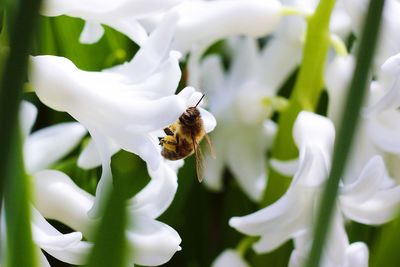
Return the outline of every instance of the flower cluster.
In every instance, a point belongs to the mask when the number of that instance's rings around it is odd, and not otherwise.
[[[150,266],[165,264],[180,249],[181,238],[173,228],[158,220],[171,204],[178,189],[177,174],[184,161],[169,161],[162,157],[159,138],[165,135],[163,129],[174,123],[190,107],[201,101],[204,92],[208,111],[198,106],[206,133],[210,133],[217,159],[207,152],[204,156],[204,180],[207,188],[217,192],[224,189],[224,171],[228,170],[246,196],[259,205],[265,196],[271,170],[293,178],[287,191],[275,202],[249,215],[230,218],[229,225],[243,234],[260,237],[253,245],[254,252],[262,254],[274,250],[289,240],[293,240],[294,248],[288,261],[288,266],[303,266],[308,256],[313,239],[313,230],[323,190],[330,171],[336,132],[341,122],[343,105],[355,65],[353,49],[357,48],[368,4],[367,0],[338,0],[330,15],[326,31],[326,55],[319,54],[321,77],[311,77],[328,95],[326,117],[314,113],[317,107],[310,104],[316,99],[308,99],[295,92],[290,96],[281,92],[292,77],[299,78],[309,56],[303,51],[321,44],[308,43],[305,37],[316,14],[325,1],[305,0],[122,0],[112,1],[44,0],[41,15],[52,17],[64,15],[82,19],[86,22],[78,40],[83,44],[97,43],[105,33],[104,26],[110,27],[127,37],[140,48],[128,62],[98,71],[81,70],[68,58],[51,55],[37,55],[30,58],[29,81],[40,102],[55,111],[68,113],[76,122],[60,123],[31,133],[38,111],[31,103],[23,101],[20,110],[20,127],[23,133],[23,154],[26,171],[32,177],[34,197],[31,204],[33,238],[43,266],[51,266],[40,249],[61,261],[76,265],[85,265],[93,245],[95,231],[105,209],[107,197],[113,187],[111,157],[122,149],[138,156],[146,163],[151,182],[126,202],[127,226],[125,230],[129,263]],[[400,179],[398,163],[400,156],[400,112],[400,33],[400,1],[386,0],[381,31],[370,80],[368,97],[360,115],[360,123],[346,169],[341,179],[328,239],[324,248],[321,267],[368,266],[369,251],[366,243],[349,241],[345,226],[349,221],[370,225],[380,225],[392,219],[400,205]],[[101,166],[101,174],[94,196],[83,190],[66,174],[52,167],[82,143],[86,144],[75,161],[79,167],[86,170]],[[282,160],[269,153],[276,144],[277,133],[283,129],[292,138],[299,152],[298,158]],[[250,266],[244,258],[245,253],[226,248],[213,262],[211,266]],[[295,123],[284,128],[275,117],[292,108],[296,114]],[[59,221],[73,230],[65,235],[46,220]],[[217,52],[208,49],[216,43],[221,45]],[[344,39],[353,40],[347,48]],[[183,61],[187,72],[181,71]],[[187,84],[180,88],[181,79]]]

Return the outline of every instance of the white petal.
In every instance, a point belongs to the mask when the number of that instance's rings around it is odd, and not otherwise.
[[[115,18],[106,19],[102,22],[105,24],[124,34],[134,42],[140,46],[142,46],[147,42],[149,37],[147,33],[145,28],[136,20],[138,19],[134,17],[126,18],[121,17],[117,17]]]
[[[229,98],[226,92],[230,88],[225,88],[225,81],[224,72],[220,56],[210,55],[205,58],[201,64],[201,73],[200,77],[201,83],[201,87],[206,95],[206,97],[209,102],[209,106],[212,111],[216,116],[221,110],[225,110],[230,103]],[[225,90],[221,90],[223,87]]]
[[[109,139],[101,134],[97,129],[93,128],[88,128],[89,131],[92,137],[96,147],[99,153],[102,165],[102,173],[96,189],[96,197],[92,206],[88,213],[91,218],[99,218],[104,211],[106,203],[111,192],[113,187],[112,179],[111,166],[111,156],[110,143]]]
[[[263,253],[272,251],[276,249],[291,238],[291,234],[293,234],[293,233],[285,231],[280,230],[272,232],[266,233],[257,241],[257,242],[253,244],[253,248],[256,253],[263,254]]]
[[[388,90],[381,96],[385,89],[382,84],[376,81],[371,82],[370,91],[370,96],[372,104],[369,106],[363,109],[363,115],[367,117],[371,117],[380,113],[384,111],[390,110],[397,109],[400,103],[400,78],[394,78],[394,80],[391,84]],[[379,100],[375,98],[379,95]]]
[[[368,267],[368,263],[369,255],[368,248],[365,243],[361,242],[355,242],[348,246],[346,250],[346,260],[344,266],[345,267]]]
[[[231,249],[226,249],[215,259],[211,265],[211,267],[249,267],[248,263],[235,251]]]
[[[204,126],[206,133],[211,133],[209,132],[213,131],[217,124],[215,117],[209,112],[207,110],[200,108],[199,107],[200,114],[204,124]]]
[[[298,116],[295,122],[293,130],[293,134],[295,141],[297,145],[300,149],[304,146],[312,146],[319,147],[324,157],[326,166],[330,166],[331,156],[334,141],[335,137],[335,129],[331,121],[325,117],[317,115],[313,113],[302,111]]]
[[[270,162],[269,162],[272,168],[276,171],[286,176],[293,176],[296,172],[299,166],[299,160],[297,159],[283,161],[276,159],[270,159]]]
[[[368,135],[376,146],[386,152],[396,154],[400,154],[400,141],[398,137],[400,133],[400,114],[399,110],[395,109],[390,109],[392,110],[387,110],[367,120],[366,125],[366,130]]]
[[[168,208],[172,201],[175,195],[178,186],[177,181],[177,175],[173,169],[166,163],[162,163],[157,170],[154,171],[149,168],[148,167],[148,171],[152,179],[145,188],[144,188],[129,201],[129,209],[135,214],[139,214],[136,216],[146,216],[152,218],[157,218]]]
[[[87,44],[91,44],[95,43],[100,40],[100,39],[104,33],[104,29],[100,24],[96,23],[86,22],[83,29],[79,39],[80,43]]]
[[[396,214],[400,205],[400,186],[396,186],[388,189],[381,190],[368,200],[362,203],[346,201],[341,202],[341,208],[343,213],[349,218],[354,221],[365,224],[372,225],[376,225],[385,223],[392,219]]]
[[[263,242],[267,242],[268,236],[276,238],[275,240],[271,240],[269,244],[276,246],[292,237],[295,233],[304,229],[310,219],[310,201],[312,198],[312,191],[307,192],[307,189],[300,189],[292,188],[275,203],[252,214],[242,217],[234,217],[230,219],[229,224],[232,227],[243,233],[250,235],[265,235],[265,238]],[[272,246],[268,246],[270,249]]]
[[[301,58],[302,50],[301,44],[297,44],[289,41],[285,38],[277,37],[268,42],[263,50],[261,54],[261,62],[258,70],[261,82],[264,84],[267,84],[271,91],[271,94],[275,94],[275,93],[292,72],[293,72],[300,62]]]
[[[33,173],[46,168],[50,166],[72,151],[73,148],[77,146],[82,138],[86,133],[86,129],[81,124],[72,122],[70,123],[62,123],[45,128],[35,132],[26,139],[24,146],[24,160],[26,169],[28,173]]]
[[[86,147],[83,150],[79,156],[77,163],[78,166],[84,169],[91,169],[97,167],[101,165],[101,161],[100,156],[93,141],[94,140],[90,140]],[[120,149],[114,142],[110,142],[110,147],[111,155],[113,155],[117,153]]]
[[[344,57],[340,56],[336,56],[332,62],[328,66],[325,75],[325,79],[329,98],[328,113],[328,117],[331,118],[335,125],[337,126],[339,125],[343,109],[343,105],[344,101],[347,96],[347,91],[348,87],[355,65],[355,61],[353,56],[348,56]]]
[[[22,101],[20,106],[19,115],[19,120],[24,139],[28,137],[29,133],[30,133],[36,119],[38,111],[36,107],[31,103],[27,101]]]
[[[74,184],[70,178],[62,172],[51,170],[44,170],[35,174],[33,179],[35,191],[34,198],[34,206],[47,218],[57,220],[83,233],[86,237],[90,232],[89,226],[90,222],[87,213],[93,204],[93,196],[92,196]]]
[[[61,250],[57,249],[44,249],[47,253],[61,261],[71,264],[76,265],[82,265],[87,263],[87,260],[93,246],[90,242],[82,241],[80,242],[72,245],[62,249]]]
[[[231,38],[229,43],[232,51],[233,58],[231,63],[228,81],[229,81],[228,86],[233,87],[239,88],[243,82],[253,78],[256,71],[257,71],[259,58],[258,51],[258,46],[255,39],[247,37],[248,38]]]
[[[103,127],[102,131],[111,132],[118,130],[128,129],[132,132],[143,132],[162,128],[174,122],[183,112],[186,108],[178,96],[171,96],[153,99],[158,96],[157,91],[162,84],[158,83],[128,84],[121,82],[121,76],[114,73],[80,71],[69,59],[51,56],[39,56],[33,58],[33,67],[31,75],[31,80],[41,101],[55,110],[68,112],[85,126],[90,123],[94,125],[98,124]]]
[[[127,235],[128,241],[134,252],[133,258],[135,263],[140,265],[153,266],[164,264],[171,259],[175,252],[181,250],[180,244],[181,240],[177,232],[167,225],[158,221],[140,216],[133,218],[132,230],[127,230]]]
[[[156,29],[130,62],[112,69],[130,78],[130,82],[135,83],[142,81],[148,77],[157,69],[160,64],[167,56],[170,50],[168,45],[172,40],[178,18],[177,14],[174,12],[167,15]]]
[[[375,156],[368,161],[357,180],[352,183],[345,186],[341,190],[340,197],[340,201],[353,201],[356,203],[361,203],[367,200],[373,196],[383,181],[386,174],[386,172],[383,160],[380,156]]]
[[[381,67],[382,70],[390,74],[394,75],[398,75],[400,72],[400,52],[399,54],[392,56],[386,60],[382,66]]]
[[[265,172],[266,168],[264,158],[266,146],[264,140],[263,129],[263,125],[257,125],[251,129],[250,125],[246,131],[242,133],[238,132],[234,132],[230,133],[230,141],[231,145],[226,147],[225,155],[226,155],[228,166],[244,191],[253,201],[259,201],[265,188],[266,182],[266,176]],[[242,140],[246,140],[246,144],[243,144]]]
[[[180,18],[178,25],[173,47],[180,52],[185,53],[193,47],[198,42],[211,44],[218,40],[231,36],[238,35],[247,35],[255,37],[259,37],[264,36],[273,31],[280,18],[280,13],[281,6],[278,1],[264,1],[253,0],[245,2],[237,1],[187,1],[173,9],[179,12]],[[263,24],[263,28],[258,26]]]
[[[47,0],[42,7],[41,14],[48,16],[54,16],[65,15],[82,18],[90,23],[101,24],[107,25],[123,33],[140,45],[143,45],[147,39],[147,34],[144,27],[136,20],[159,14],[166,11],[172,7],[180,3],[183,0],[137,0],[131,1],[127,0],[101,1],[96,0],[81,2],[82,1],[54,0]],[[101,38],[100,32],[97,32],[97,38]],[[96,38],[90,38],[93,43]]]
[[[225,146],[229,143],[226,139],[226,133],[223,128],[220,127],[211,134],[210,138],[213,144],[214,149],[216,158],[212,156],[208,148],[205,149],[204,166],[204,182],[205,186],[210,189],[216,191],[222,190],[223,186],[222,182],[222,173],[225,163],[226,154]]]
[[[40,249],[38,249],[38,253],[36,254],[38,254],[40,259],[39,258],[40,263],[40,267],[51,267],[47,259],[43,253],[42,253]]]
[[[32,229],[33,239],[36,244],[40,247],[44,249],[49,248],[61,249],[76,243],[82,240],[82,234],[79,232],[74,232],[66,234],[63,234],[57,230],[45,220],[45,219],[36,209],[32,208]]]

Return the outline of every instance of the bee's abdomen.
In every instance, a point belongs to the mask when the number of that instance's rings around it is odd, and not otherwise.
[[[174,150],[170,149],[167,147],[163,146],[163,148],[161,152],[161,155],[165,158],[171,160],[177,160],[182,159],[192,154],[194,148],[192,144],[182,137],[180,140],[180,144],[174,147],[175,148]]]

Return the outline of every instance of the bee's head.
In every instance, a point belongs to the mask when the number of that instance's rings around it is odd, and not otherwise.
[[[185,112],[179,117],[179,121],[183,124],[189,126],[194,126],[200,116],[200,114],[199,110],[195,107],[188,107]]]

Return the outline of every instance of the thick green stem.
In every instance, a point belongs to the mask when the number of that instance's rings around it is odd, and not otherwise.
[[[27,70],[27,62],[35,26],[41,1],[39,0],[28,0],[15,2],[16,6],[15,20],[12,20],[12,25],[6,24],[12,27],[10,42],[10,49],[9,53],[0,53],[6,56],[4,67],[1,77],[0,88],[0,191],[0,200],[2,200],[4,190],[6,190],[5,196],[7,240],[6,247],[7,252],[6,259],[6,266],[36,266],[36,253],[33,246],[31,230],[29,184],[24,172],[22,156],[22,148],[17,121],[20,101],[22,94],[22,89]],[[2,35],[5,34],[6,29],[4,26],[2,30]],[[10,8],[5,10],[10,11]]]
[[[289,108],[280,114],[278,125],[278,131],[272,151],[272,157],[281,160],[287,160],[295,158],[298,153],[292,135],[292,128],[299,112],[303,110],[315,111],[324,85],[323,73],[324,75],[324,67],[330,42],[329,23],[331,14],[335,4],[335,0],[321,0],[314,14],[308,18],[306,38],[303,53],[303,59],[293,91],[289,101]],[[285,179],[270,168],[268,186],[262,202],[264,207],[277,199],[285,192],[290,181],[289,179]]]
[[[378,35],[384,2],[383,0],[371,0],[369,6],[368,13],[366,19],[360,44],[360,49],[357,56],[357,62],[352,81],[350,85],[342,118],[335,146],[331,171],[323,194],[321,203],[317,217],[317,222],[314,234],[314,239],[308,263],[304,266],[310,267],[319,266],[321,255],[326,238],[329,231],[330,223],[337,195],[339,182],[345,167],[350,150],[353,138],[359,117],[359,113],[364,97],[369,77],[369,72],[372,61]]]

